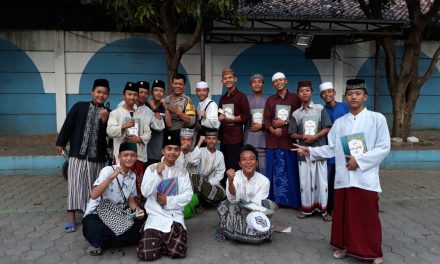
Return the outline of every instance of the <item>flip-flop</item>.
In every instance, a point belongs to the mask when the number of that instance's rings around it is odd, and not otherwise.
[[[64,225],[64,232],[67,233],[71,233],[76,231],[76,225],[74,221],[69,221],[71,222],[66,222]]]
[[[332,220],[332,216],[327,213],[323,215],[322,216],[323,221],[327,222],[331,222]]]
[[[300,219],[304,219],[308,217],[309,216],[305,214],[301,211],[297,214],[297,218]]]
[[[214,239],[219,242],[225,242],[227,239],[224,234],[220,233],[217,233]]]
[[[342,259],[346,257],[347,257],[347,253],[346,250],[342,250],[338,249],[334,251],[333,256],[334,258],[338,259]]]

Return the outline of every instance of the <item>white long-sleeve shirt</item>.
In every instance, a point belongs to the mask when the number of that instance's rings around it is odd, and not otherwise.
[[[162,173],[163,177],[158,174],[156,169],[157,163],[152,165],[151,165],[146,169],[141,186],[142,195],[147,198],[145,205],[145,209],[148,216],[143,230],[151,228],[166,233],[170,232],[173,221],[180,223],[186,230],[183,213],[183,208],[191,201],[193,193],[191,183],[188,172],[182,167],[175,165],[171,167],[166,166]],[[174,196],[167,196],[166,206],[162,207],[156,200],[157,194],[157,187],[163,179],[173,178],[177,176],[177,194]]]
[[[198,174],[208,180],[211,185],[218,185],[222,179],[224,175],[225,171],[225,165],[223,153],[217,150],[213,153],[206,148],[208,147],[201,147],[203,148],[196,147],[192,152],[190,158],[191,160],[188,162],[192,163],[197,164],[197,168]]]
[[[257,172],[256,171],[249,181],[243,173],[242,170],[235,171],[234,184],[236,192],[235,196],[229,192],[229,179],[227,180],[226,187],[226,191],[227,197],[229,201],[235,203],[240,201],[247,202],[252,202],[261,205],[261,201],[267,199],[268,195],[269,195],[270,183],[267,177]]]
[[[131,117],[129,111],[122,107],[120,107],[110,112],[106,131],[109,137],[113,138],[113,145],[114,149],[113,152],[116,159],[118,158],[120,144],[124,142],[124,138],[126,137],[125,131],[122,130],[122,125],[128,121]],[[137,144],[138,161],[147,162],[147,154],[146,147],[151,137],[151,131],[148,123],[146,122],[147,118],[143,112],[139,111],[135,111],[133,114],[133,117],[139,125],[139,134],[144,144]]]
[[[379,177],[379,166],[382,161],[390,151],[390,137],[386,119],[382,114],[364,109],[359,114],[355,116],[349,112],[335,121],[328,135],[328,144],[320,147],[310,148],[310,160],[317,160],[323,158],[330,158],[335,156],[336,164],[335,189],[354,187],[377,192],[381,192]],[[345,156],[341,141],[341,137],[350,135],[363,132],[367,149],[367,152],[353,155],[355,158],[359,168],[353,171],[347,170]]]
[[[150,126],[150,128],[157,131],[161,131],[165,129],[165,123],[162,116],[160,119],[155,118],[154,112],[147,106],[145,105],[139,106],[135,105],[135,107],[136,111],[140,111],[145,113],[146,117],[146,121]],[[126,101],[121,101],[117,106],[117,108],[122,107],[124,106],[125,102]]]
[[[220,121],[218,119],[218,107],[216,103],[207,97],[206,99],[198,103],[198,110],[205,110],[206,107],[205,115],[206,113],[206,118],[202,119],[201,118],[199,115],[197,119],[201,120],[201,125],[204,127],[215,129],[219,129],[220,125]],[[206,108],[207,104],[209,106]]]

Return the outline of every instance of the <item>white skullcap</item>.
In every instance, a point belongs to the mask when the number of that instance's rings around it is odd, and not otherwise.
[[[193,137],[194,133],[194,130],[189,128],[182,128],[180,131],[180,137]]]
[[[332,82],[325,82],[323,83],[319,86],[320,92],[330,89],[334,89]]]
[[[275,73],[272,77],[272,82],[278,79],[286,79],[285,75],[283,73],[279,72]]]
[[[201,81],[196,83],[196,88],[209,88],[208,83],[204,81]]]
[[[266,215],[264,213],[260,212],[252,212],[247,215],[246,220],[248,227],[249,227],[261,233],[267,232],[270,229],[271,225],[270,221]]]

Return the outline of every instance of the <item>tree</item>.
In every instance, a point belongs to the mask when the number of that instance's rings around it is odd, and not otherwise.
[[[393,117],[392,136],[406,138],[410,135],[411,131],[412,119],[417,101],[422,87],[430,77],[438,61],[440,53],[440,47],[438,47],[433,56],[430,65],[425,73],[419,77],[419,64],[423,37],[427,29],[436,22],[440,8],[440,0],[435,0],[432,2],[422,1],[431,6],[422,13],[421,0],[405,0],[407,6],[409,17],[409,23],[408,34],[404,42],[404,50],[400,70],[398,70],[396,51],[396,39],[386,38],[375,40],[379,42],[385,53],[385,60],[387,84],[391,96],[393,107]],[[383,19],[383,11],[387,8],[394,4],[394,0],[372,0],[368,1],[362,0],[357,0],[362,10],[368,19]]]
[[[233,17],[233,10],[239,4],[239,0],[115,0],[111,1],[103,1],[109,10],[117,13],[119,18],[121,18],[132,27],[139,28],[144,31],[153,33],[161,44],[165,50],[167,67],[168,83],[170,88],[172,76],[176,73],[182,57],[191,48],[199,41],[204,31],[208,31],[212,21],[217,17]],[[178,43],[178,35],[184,30],[189,31],[185,39]]]

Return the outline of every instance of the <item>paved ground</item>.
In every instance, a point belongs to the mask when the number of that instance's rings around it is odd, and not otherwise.
[[[66,199],[66,183],[61,177],[0,177],[0,263],[137,263],[135,246],[122,248],[123,253],[117,249],[105,251],[104,255],[99,257],[88,256],[85,251],[87,244],[80,230],[74,233],[66,234],[62,232]],[[387,263],[440,263],[440,176],[438,171],[382,170],[382,175],[381,216],[383,227],[383,250]],[[275,233],[272,242],[256,246],[236,243],[231,241],[218,242],[213,239],[216,225],[216,212],[212,210],[206,211],[202,216],[198,216],[187,221],[189,238],[188,255],[184,260],[173,260],[164,257],[156,263],[335,263],[368,263],[350,258],[336,260],[331,257],[332,250],[329,244],[330,224],[324,222],[318,217],[300,220],[295,217],[297,211],[290,209],[281,209],[272,219],[273,224],[292,225],[292,232],[288,234]]]

